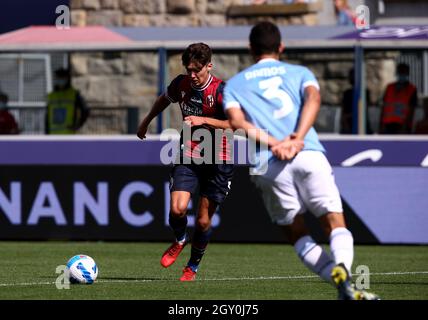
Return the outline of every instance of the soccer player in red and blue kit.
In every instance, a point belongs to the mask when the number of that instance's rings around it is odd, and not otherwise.
[[[166,268],[174,263],[186,244],[190,241],[186,231],[187,223],[187,208],[192,195],[199,184],[199,203],[195,228],[192,241],[191,255],[180,281],[191,281],[195,279],[197,270],[211,236],[211,219],[217,208],[224,200],[229,191],[234,170],[230,160],[230,146],[231,140],[226,138],[226,135],[221,135],[219,140],[215,138],[215,130],[224,130],[230,128],[222,107],[223,100],[222,95],[225,82],[211,75],[212,64],[211,59],[212,52],[209,46],[203,43],[194,43],[187,47],[182,56],[182,63],[186,70],[187,74],[178,75],[168,87],[167,92],[158,97],[149,113],[140,124],[137,135],[140,139],[144,139],[150,122],[154,118],[172,103],[178,103],[181,108],[184,124],[190,126],[192,133],[199,129],[204,128],[209,134],[213,151],[200,147],[204,140],[194,138],[194,134],[189,141],[182,132],[180,139],[179,162],[174,165],[171,174],[170,190],[171,194],[171,201],[169,223],[175,235],[176,240],[164,253],[160,261],[162,266]]]

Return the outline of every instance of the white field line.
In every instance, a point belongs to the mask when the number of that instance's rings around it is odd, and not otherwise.
[[[214,278],[201,279],[197,281],[245,281],[272,280],[284,280],[303,279],[320,278],[316,275],[297,275],[295,276],[274,276],[248,277]],[[106,279],[106,280],[101,279],[96,281],[96,283],[134,283],[157,282],[161,281],[170,282],[168,281],[175,282],[178,280],[176,279],[130,279],[116,280],[112,279],[110,280]],[[409,275],[428,274],[428,271],[421,271],[401,272],[391,272],[369,273],[364,275],[377,276],[386,276]],[[51,285],[55,285],[55,282],[24,282],[22,283],[0,283],[0,287],[29,286]],[[358,276],[363,274],[353,274],[353,276]]]

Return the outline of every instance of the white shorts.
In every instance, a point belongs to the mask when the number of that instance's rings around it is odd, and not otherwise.
[[[279,225],[288,225],[293,223],[295,216],[309,211],[316,217],[320,217],[330,212],[343,212],[340,195],[334,179],[333,171],[327,159],[323,153],[319,151],[304,150],[300,152],[291,162],[285,161],[274,161],[269,164],[267,172],[263,175],[255,175],[251,177],[256,186],[261,192],[264,202],[273,222]]]

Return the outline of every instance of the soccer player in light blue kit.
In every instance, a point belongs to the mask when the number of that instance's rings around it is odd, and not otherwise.
[[[288,239],[294,246],[296,252],[304,264],[323,279],[335,285],[339,292],[339,299],[376,299],[376,295],[360,290],[356,290],[351,283],[351,268],[353,260],[353,237],[350,231],[346,228],[340,196],[331,168],[313,125],[320,107],[320,96],[318,83],[311,71],[305,67],[286,63],[279,61],[279,56],[283,49],[280,32],[277,26],[269,22],[261,22],[252,28],[250,35],[250,50],[257,63],[242,71],[227,82],[224,93],[224,106],[231,125],[235,129],[244,129],[249,137],[268,146],[268,162],[259,164],[259,174],[251,176],[253,181],[261,192],[264,202],[273,222],[283,228]],[[314,241],[304,223],[303,215],[307,210],[316,216],[330,241],[331,256]],[[260,154],[252,158],[264,159]]]

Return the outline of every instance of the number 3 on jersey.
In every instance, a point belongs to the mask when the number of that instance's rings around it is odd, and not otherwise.
[[[273,116],[276,119],[280,119],[286,116],[292,112],[293,108],[293,103],[290,97],[287,92],[280,88],[282,81],[281,77],[277,76],[259,82],[259,88],[264,90],[263,95],[266,98],[270,100],[275,99],[279,99],[281,103],[281,108],[274,111]]]

